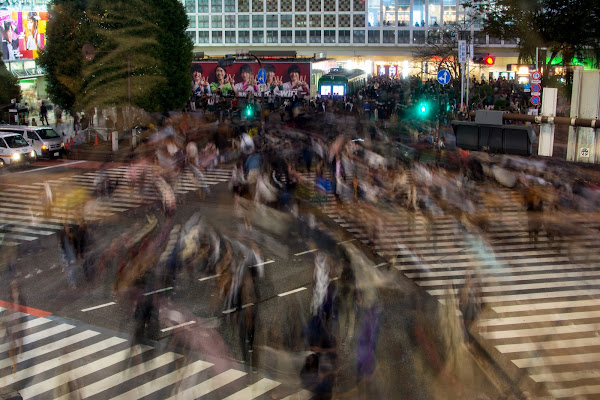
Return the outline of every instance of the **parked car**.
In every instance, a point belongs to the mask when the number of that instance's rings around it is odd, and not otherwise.
[[[64,152],[64,143],[61,136],[49,126],[34,127],[13,125],[0,126],[0,132],[6,132],[17,133],[23,136],[35,151],[37,156],[41,158],[45,158],[60,157]]]
[[[31,163],[35,161],[37,157],[35,151],[20,134],[9,132],[0,132],[0,170],[7,166],[22,165]]]

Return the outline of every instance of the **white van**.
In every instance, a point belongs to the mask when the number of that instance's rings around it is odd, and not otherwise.
[[[64,151],[64,143],[61,136],[49,126],[34,127],[13,125],[2,125],[0,128],[0,132],[8,132],[17,133],[23,136],[36,152],[38,157],[49,158],[61,156]]]
[[[33,163],[36,159],[36,153],[35,151],[20,134],[8,132],[0,132],[0,169],[10,165],[19,165]]]

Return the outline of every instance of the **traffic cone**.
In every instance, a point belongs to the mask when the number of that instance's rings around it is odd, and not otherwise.
[[[66,151],[69,147],[69,141],[67,140],[65,140],[64,145]]]
[[[72,148],[73,144],[73,140],[72,137],[68,140],[70,140],[70,145]]]
[[[95,146],[99,145],[98,136],[96,132],[95,137],[95,141],[94,146]]]

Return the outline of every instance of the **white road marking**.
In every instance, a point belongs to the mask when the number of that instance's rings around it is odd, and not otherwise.
[[[177,325],[173,326],[162,329],[161,328],[161,332],[166,332],[177,329],[183,327],[191,325],[196,323],[196,321],[190,321]]]
[[[168,291],[173,289],[173,287],[169,287],[161,289],[160,289],[153,291],[145,293],[144,292],[144,296],[146,296],[154,294],[163,292]]]
[[[302,252],[293,254],[296,256],[304,255],[305,254],[312,253],[318,251],[318,249],[314,249],[305,251]]]
[[[76,161],[68,163],[58,165],[54,166],[50,166],[41,168],[37,168],[33,170],[24,171],[16,172],[18,174],[33,172],[37,172],[39,171],[53,168],[64,167],[71,165],[79,164],[82,163],[87,162],[87,160],[84,160],[80,161]]]
[[[281,297],[286,296],[290,294],[291,294],[302,291],[307,289],[306,287],[302,287],[290,291],[278,294],[277,296]]]
[[[204,381],[181,392],[176,395],[169,398],[168,400],[189,399],[194,399],[199,398],[232,382],[246,375],[246,373],[238,370],[230,369]]]
[[[108,303],[107,303],[100,305],[84,309],[81,310],[82,312],[86,312],[102,308],[113,305],[117,304],[114,302],[110,302]]]
[[[253,399],[260,396],[265,393],[280,385],[281,383],[264,378],[259,381],[227,397],[222,400],[248,400]]]

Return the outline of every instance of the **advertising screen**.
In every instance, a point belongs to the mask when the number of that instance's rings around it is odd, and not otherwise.
[[[39,57],[39,51],[45,48],[46,32],[46,24],[48,20],[48,12],[40,12],[0,11],[0,31],[2,39],[2,60],[33,59]]]
[[[263,96],[257,76],[260,66],[256,61],[237,61],[229,67],[220,67],[217,61],[192,62],[191,77],[194,90],[197,95],[219,93],[224,96],[232,96],[247,97],[251,94],[255,96]],[[265,94],[272,92],[275,96],[286,97],[291,97],[295,94],[302,95],[310,92],[310,62],[268,62],[262,62],[262,68],[266,71]]]
[[[331,86],[321,86],[321,93],[319,93],[323,96],[327,96],[331,95],[332,90]]]

